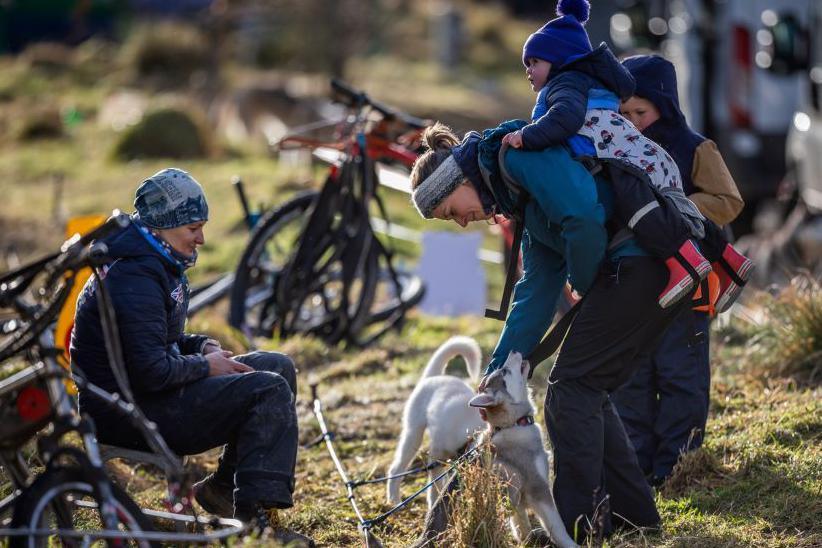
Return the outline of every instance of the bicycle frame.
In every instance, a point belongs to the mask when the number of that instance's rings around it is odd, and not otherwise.
[[[287,315],[296,310],[311,295],[326,295],[321,289],[324,277],[337,264],[341,265],[342,290],[340,294],[340,304],[312,330],[331,341],[339,340],[358,330],[362,319],[350,314],[349,292],[358,274],[383,257],[396,293],[401,299],[402,287],[391,262],[392,254],[373,234],[368,207],[373,199],[386,218],[385,208],[377,193],[376,161],[396,162],[409,167],[416,161],[417,153],[384,136],[390,130],[389,123],[399,115],[340,83],[334,82],[334,89],[348,98],[353,114],[346,119],[345,139],[335,142],[322,142],[295,135],[287,137],[278,144],[282,148],[296,147],[334,150],[338,161],[333,162],[324,185],[311,207],[290,259],[277,277],[270,301],[263,310],[273,306],[281,312],[280,333],[287,336],[293,330],[296,319]],[[391,315],[373,315],[372,321],[386,321],[389,325],[368,340],[373,340],[399,321],[406,311],[402,306]],[[381,112],[384,117],[367,130],[368,116],[373,109]],[[423,127],[421,122],[416,129],[400,137],[405,140],[418,139]]]

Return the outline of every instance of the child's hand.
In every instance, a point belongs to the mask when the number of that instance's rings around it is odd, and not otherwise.
[[[512,147],[517,148],[522,148],[522,132],[518,130],[507,134],[503,137],[502,142],[503,144],[507,144]]]

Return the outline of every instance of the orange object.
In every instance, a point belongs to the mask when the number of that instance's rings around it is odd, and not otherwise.
[[[86,282],[92,273],[91,268],[84,268],[76,273],[75,281],[70,294],[59,314],[54,335],[55,347],[63,351],[58,358],[58,362],[68,370],[70,362],[69,347],[71,334],[74,323],[74,317],[77,298]],[[89,215],[70,218],[66,225],[65,237],[67,239],[78,233],[82,235],[90,231],[106,221],[107,217],[103,215]],[[76,394],[76,388],[72,381],[67,381],[67,388],[70,394]]]
[[[709,313],[711,317],[716,317],[716,310],[715,306],[719,296],[719,278],[717,274],[712,271],[708,275],[699,285],[693,297],[692,305],[692,309],[696,311],[705,312]]]

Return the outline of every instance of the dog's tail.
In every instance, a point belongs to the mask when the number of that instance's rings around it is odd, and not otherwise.
[[[469,376],[475,384],[479,381],[482,355],[479,345],[473,338],[464,336],[456,336],[449,339],[438,348],[427,364],[422,374],[422,378],[443,374],[446,366],[451,359],[457,356],[462,356],[466,362]]]

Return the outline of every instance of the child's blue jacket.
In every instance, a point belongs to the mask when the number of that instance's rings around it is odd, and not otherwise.
[[[597,104],[589,104],[589,99],[596,101],[597,96],[589,97],[591,90],[607,90],[617,95],[619,99],[626,99],[634,94],[635,82],[629,71],[619,62],[604,43],[590,53],[559,67],[552,67],[547,84],[539,93],[532,117],[536,120],[522,128],[523,149],[528,150],[541,150],[548,147],[562,145],[582,127],[588,108],[597,108]]]

